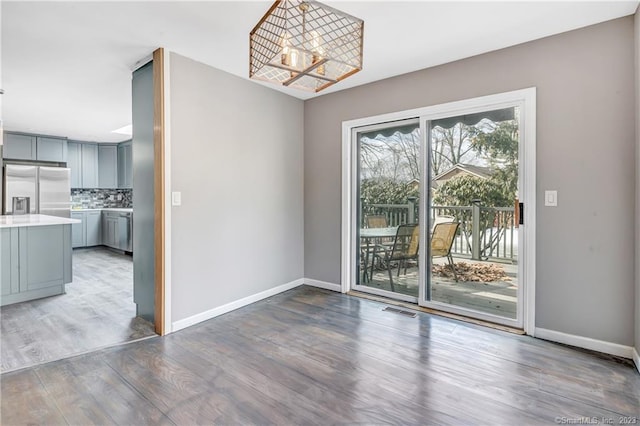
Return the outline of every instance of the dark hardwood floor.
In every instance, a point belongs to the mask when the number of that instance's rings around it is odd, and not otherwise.
[[[5,306],[0,309],[0,371],[5,372],[59,359],[107,346],[155,335],[153,324],[136,317],[136,307],[133,301],[133,264],[132,257],[103,248],[75,249],[73,255],[73,282],[66,285],[66,294]]]
[[[385,311],[382,303],[303,286],[178,332],[1,375],[1,420],[3,425],[34,424],[179,424],[322,424],[351,423],[374,424],[552,424],[566,420],[592,418],[618,420],[640,415],[640,376],[630,361],[421,313],[413,318]]]

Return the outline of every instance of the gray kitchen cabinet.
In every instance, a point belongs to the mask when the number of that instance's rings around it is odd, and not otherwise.
[[[91,211],[71,212],[71,218],[81,220],[81,223],[75,224],[72,225],[72,246],[73,248],[94,246],[102,244],[102,229],[101,210],[93,210]]]
[[[98,178],[99,188],[118,188],[118,149],[117,145],[100,144],[98,147],[98,169],[99,179]]]
[[[118,249],[119,237],[119,233],[118,214],[109,212],[103,212],[102,221],[102,244],[109,247]]]
[[[70,141],[67,145],[67,165],[71,170],[71,188],[85,188],[90,189],[98,187],[99,180],[98,169],[99,165],[98,156],[98,145],[95,143],[87,143],[76,141]]]
[[[57,162],[67,162],[67,138],[39,136],[27,134],[4,133],[4,143],[3,156],[5,159],[22,160],[31,160]]]
[[[54,285],[60,285],[64,283],[64,250],[62,250],[65,230],[63,226],[37,226],[20,228],[20,273],[21,277],[20,284],[20,292],[37,290]]]
[[[38,136],[36,139],[36,159],[39,161],[67,162],[67,156],[68,152],[67,139],[63,138],[44,137]]]
[[[14,228],[0,229],[0,247],[4,247],[0,252],[0,270],[1,296],[5,296],[19,292],[19,274],[18,251],[18,229]]]
[[[26,160],[37,160],[36,153],[37,150],[36,137],[32,135],[16,134],[4,132],[4,136],[3,159]]]
[[[133,165],[132,156],[132,141],[129,141],[118,144],[118,188],[132,188]]]
[[[86,240],[85,242],[85,246],[94,246],[102,244],[101,232],[102,228],[101,219],[101,213],[98,209],[97,211],[89,211],[85,212],[85,236]]]
[[[0,229],[0,242],[3,248],[0,252],[0,282],[2,297],[0,301],[1,306],[54,295],[63,294],[65,284],[72,281],[71,254],[71,225],[31,226]]]
[[[81,173],[82,163],[81,151],[82,145],[76,142],[68,142],[67,153],[67,167],[70,168],[70,184],[71,188],[82,188],[82,177]]]
[[[117,150],[117,160],[118,182],[118,188],[124,188],[124,184],[125,178],[124,176],[125,172],[125,148],[123,144],[119,144]]]
[[[82,153],[81,157],[82,161],[81,167],[82,185],[83,188],[98,188],[98,145],[90,143],[83,143],[81,151]]]
[[[76,223],[72,224],[72,248],[82,247],[86,247],[85,224],[85,212],[71,212],[71,218],[74,219],[81,220],[81,223]]]

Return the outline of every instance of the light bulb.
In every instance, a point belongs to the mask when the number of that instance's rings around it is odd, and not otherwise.
[[[298,51],[295,49],[291,49],[289,53],[289,59],[290,63],[288,65],[294,68],[297,68],[299,55]]]
[[[324,50],[322,46],[323,41],[322,37],[317,31],[313,30],[308,33],[311,38],[311,50],[313,54],[312,62],[315,63],[322,59],[323,53],[324,55]],[[315,73],[321,75],[325,75],[325,69],[324,65],[320,65],[315,69]]]
[[[287,32],[285,32],[282,38],[281,44],[282,50],[281,58],[281,62],[283,65],[290,66],[291,64],[290,34]]]
[[[322,45],[322,36],[317,31],[314,30],[308,33],[311,37],[311,50],[316,53],[319,53],[320,49]]]

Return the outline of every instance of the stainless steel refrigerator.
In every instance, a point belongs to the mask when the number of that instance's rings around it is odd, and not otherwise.
[[[70,191],[70,169],[66,168],[31,165],[5,164],[4,169],[4,214],[13,215],[13,197],[30,197],[30,214],[39,214],[64,217],[70,217],[71,200]]]

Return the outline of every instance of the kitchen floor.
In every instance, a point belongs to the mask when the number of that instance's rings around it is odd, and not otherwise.
[[[73,282],[66,285],[66,294],[2,307],[0,311],[0,370],[5,372],[64,358],[111,345],[155,335],[153,324],[136,317],[136,308],[133,302],[133,257],[103,248],[88,248],[73,250]]]

